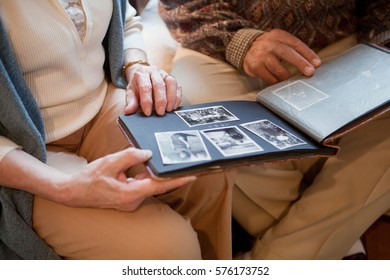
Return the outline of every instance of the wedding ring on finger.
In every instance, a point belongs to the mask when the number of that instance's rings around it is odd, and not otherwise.
[[[160,73],[162,74],[162,78],[165,82],[166,78],[171,77],[174,79],[175,79],[175,77],[165,72]]]

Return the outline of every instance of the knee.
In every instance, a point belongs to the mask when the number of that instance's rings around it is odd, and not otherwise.
[[[135,212],[128,213],[109,209],[75,208],[53,205],[51,217],[58,217],[54,219],[47,219],[51,216],[45,212],[44,225],[40,227],[40,236],[52,246],[56,253],[66,259],[85,259],[89,260],[106,259],[134,260],[201,259],[200,245],[196,234],[189,220],[180,215],[163,203],[157,203],[153,200],[149,200]],[[37,212],[34,217],[37,224]]]
[[[118,255],[114,258],[127,259],[139,259],[162,260],[188,260],[201,259],[201,251],[197,235],[189,220],[169,209],[169,211],[162,210],[158,215],[144,216],[146,220],[134,225],[138,229],[133,228],[131,235],[126,231],[122,231],[123,239],[128,239],[125,245],[121,242],[114,241],[111,245],[117,249]],[[116,251],[111,248],[105,251]],[[165,204],[162,208],[166,208]]]
[[[158,259],[162,260],[164,259],[187,260],[196,260],[201,259],[201,251],[199,241],[197,234],[194,230],[189,221],[181,217],[182,221],[173,225],[169,227],[166,227],[155,232],[156,237],[154,238],[155,247],[149,256],[152,259]]]

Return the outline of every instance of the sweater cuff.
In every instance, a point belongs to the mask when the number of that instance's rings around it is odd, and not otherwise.
[[[0,161],[11,151],[15,149],[21,149],[21,147],[16,144],[12,141],[5,137],[1,136],[0,137]]]
[[[390,30],[387,30],[375,36],[374,37],[372,40],[373,43],[380,44],[389,44],[390,42]]]
[[[254,40],[259,36],[265,33],[264,31],[253,29],[241,29],[235,34],[230,42],[227,47],[226,54],[226,60],[239,70],[242,70],[243,63],[246,53]]]

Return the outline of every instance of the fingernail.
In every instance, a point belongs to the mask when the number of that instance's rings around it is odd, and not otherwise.
[[[313,67],[308,66],[304,68],[304,74],[307,76],[312,76],[314,72],[314,67]]]
[[[146,116],[150,116],[151,114],[151,109],[146,109],[145,108],[144,113]]]
[[[186,181],[187,185],[189,183],[191,183],[197,180],[197,177],[195,176],[188,176],[190,177],[186,177]]]
[[[317,67],[321,64],[321,60],[316,58],[312,60],[312,64],[316,67]]]
[[[151,157],[153,153],[152,152],[151,150],[142,150],[145,156],[149,158]]]
[[[161,106],[157,109],[157,113],[160,115],[164,115],[166,107],[165,106]]]

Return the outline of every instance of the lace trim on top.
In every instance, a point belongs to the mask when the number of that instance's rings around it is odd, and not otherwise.
[[[85,13],[82,6],[81,0],[59,0],[59,1],[73,22],[82,41],[85,36],[86,32],[86,18]]]

